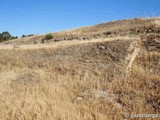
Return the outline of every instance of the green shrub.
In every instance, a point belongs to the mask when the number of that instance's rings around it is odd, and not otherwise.
[[[33,36],[35,35],[33,34],[29,34],[28,37]]]
[[[48,40],[53,39],[53,35],[51,34],[46,34],[44,38],[46,40]]]
[[[22,35],[22,38],[27,37],[26,35]]]

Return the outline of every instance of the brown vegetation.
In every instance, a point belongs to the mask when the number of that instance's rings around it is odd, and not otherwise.
[[[117,21],[98,25],[91,27],[87,27],[53,34],[53,39],[45,41],[51,44],[39,44],[43,38],[43,36],[33,36],[28,38],[24,38],[20,40],[5,42],[0,47],[0,96],[0,119],[5,120],[16,119],[21,120],[31,120],[35,119],[40,120],[117,120],[127,119],[125,117],[126,113],[133,114],[160,114],[160,91],[159,87],[160,83],[160,51],[159,44],[160,40],[159,33],[159,26],[155,20],[156,19],[135,19],[129,20]],[[28,44],[35,44],[35,40],[37,45],[25,45]],[[67,41],[64,39],[72,40],[74,41]],[[153,118],[144,118],[149,119]]]

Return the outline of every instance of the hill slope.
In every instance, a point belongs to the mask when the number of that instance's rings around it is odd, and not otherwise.
[[[1,97],[0,114],[0,119],[45,119],[68,120],[96,120],[119,119],[125,119],[127,114],[127,113],[132,114],[156,114],[160,112],[160,91],[159,87],[160,83],[160,31],[159,18],[155,18],[151,19],[134,19],[110,22],[88,27],[81,28],[57,33],[53,33],[54,38],[45,42],[44,44],[40,44],[45,36],[41,35],[1,43],[0,48],[0,93]]]
[[[147,36],[154,35],[159,37],[160,28],[159,26],[160,22],[160,18],[144,19],[139,18],[135,18],[135,19],[122,20],[110,22],[88,27],[84,27],[76,29],[70,30],[55,33],[51,33],[53,34],[53,39],[44,42],[48,43],[54,42],[58,41],[75,40],[88,40],[114,37],[121,36],[137,36],[142,37],[142,38]],[[42,43],[42,39],[44,38],[44,35],[38,35],[34,36],[25,38],[18,39],[13,41],[8,41],[1,44],[25,45],[23,44],[37,44]]]

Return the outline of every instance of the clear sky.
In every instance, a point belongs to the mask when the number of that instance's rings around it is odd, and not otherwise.
[[[0,0],[0,32],[5,31],[9,31],[12,35],[16,36],[20,36],[23,34],[40,34],[57,31],[85,26],[92,25],[99,23],[115,20],[122,19],[140,17],[147,17],[160,16],[160,0]]]

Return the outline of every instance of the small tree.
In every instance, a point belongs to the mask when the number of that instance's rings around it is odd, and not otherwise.
[[[2,38],[2,34],[0,32],[0,42],[4,41],[3,40]]]
[[[2,34],[0,32],[0,40],[2,40]]]
[[[18,37],[17,36],[15,37],[11,35],[8,31],[3,31],[5,32],[0,33],[0,42],[3,42],[8,40],[17,39]]]
[[[4,33],[3,31],[1,35],[2,39],[3,40],[5,41],[8,40],[12,37],[10,33],[6,31]]]

